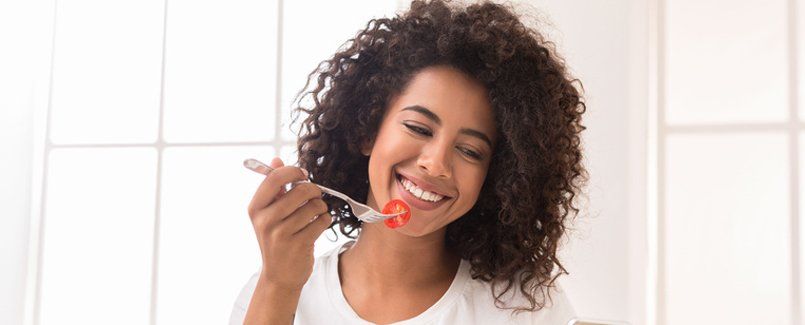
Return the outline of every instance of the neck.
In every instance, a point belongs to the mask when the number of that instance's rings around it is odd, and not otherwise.
[[[342,281],[342,285],[348,285],[351,281],[378,290],[388,290],[418,288],[426,288],[438,283],[451,282],[456,273],[460,258],[447,249],[444,239],[446,228],[440,230],[422,237],[410,237],[387,228],[381,223],[376,224],[364,224],[358,241],[347,251],[343,253],[340,259],[339,273]]]

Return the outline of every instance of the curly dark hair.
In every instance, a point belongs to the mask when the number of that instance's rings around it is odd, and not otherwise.
[[[441,65],[453,67],[480,81],[486,87],[495,118],[498,137],[487,176],[476,204],[463,216],[447,226],[446,246],[471,264],[472,278],[490,282],[498,308],[505,308],[501,297],[517,283],[530,305],[516,307],[515,311],[535,311],[543,308],[556,279],[567,272],[556,255],[560,240],[569,228],[567,222],[581,211],[575,199],[589,179],[582,161],[581,132],[586,129],[580,122],[586,107],[581,94],[581,82],[568,74],[564,60],[556,54],[555,45],[538,32],[525,26],[510,6],[483,2],[462,7],[435,0],[412,2],[409,10],[392,18],[373,19],[329,59],[321,63],[308,77],[308,82],[297,97],[294,121],[305,112],[297,145],[300,166],[307,169],[316,182],[343,192],[354,198],[365,199],[368,194],[368,157],[361,154],[361,144],[374,138],[390,100],[400,94],[415,74],[426,67]],[[342,202],[327,198],[334,220],[331,230],[337,225],[342,234],[355,239],[361,223]],[[301,104],[310,95],[312,108]]]

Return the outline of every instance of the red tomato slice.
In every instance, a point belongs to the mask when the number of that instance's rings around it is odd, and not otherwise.
[[[394,213],[404,211],[406,212],[395,217],[384,220],[386,226],[392,229],[405,225],[409,220],[411,216],[411,211],[409,207],[404,201],[397,199],[393,199],[384,206],[381,212],[385,214]]]

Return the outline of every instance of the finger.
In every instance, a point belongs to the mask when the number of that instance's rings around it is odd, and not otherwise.
[[[281,159],[275,157],[268,166],[258,162],[252,162],[250,166],[246,166],[259,174],[267,175],[277,168],[284,166],[284,164]],[[246,164],[246,161],[243,162]]]
[[[279,168],[284,166],[284,163],[281,158],[277,157],[273,157],[269,164],[271,168],[275,170]],[[286,193],[285,186],[283,186],[277,195],[277,197],[279,197]]]
[[[291,190],[265,209],[267,215],[269,215],[272,220],[266,221],[270,224],[276,224],[289,217],[298,209],[311,200],[316,199],[321,199],[321,190],[314,183],[300,183],[293,187]]]
[[[313,198],[297,209],[290,215],[277,224],[277,228],[281,231],[288,234],[294,234],[298,232],[311,222],[317,216],[328,212],[327,204],[319,198]]]
[[[306,180],[306,177],[299,167],[285,166],[276,169],[267,176],[259,186],[249,204],[248,211],[250,216],[254,217],[257,212],[268,206],[278,198],[284,189],[284,185],[293,182]]]
[[[329,228],[332,223],[333,218],[330,213],[325,213],[320,215],[314,220],[310,222],[303,228],[293,235],[293,237],[298,237],[308,242],[314,242],[325,230]]]
[[[278,157],[274,157],[269,164],[272,168],[276,169],[280,167],[283,167],[284,165],[283,161]]]

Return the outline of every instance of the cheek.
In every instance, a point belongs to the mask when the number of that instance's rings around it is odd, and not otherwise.
[[[421,143],[413,139],[408,135],[401,132],[394,132],[394,130],[390,130],[380,134],[379,134],[373,148],[372,153],[373,156],[381,157],[387,162],[400,162],[398,160],[410,158],[410,156],[418,153]]]
[[[416,143],[407,139],[405,134],[400,134],[391,130],[382,130],[380,131],[372,148],[369,164],[369,171],[370,181],[381,182],[373,185],[380,186],[385,186],[385,182],[390,176],[391,171],[395,166],[407,160],[416,155],[418,148]]]
[[[486,172],[482,172],[476,170],[469,173],[465,173],[463,177],[457,179],[459,182],[458,186],[462,195],[468,202],[467,203],[471,206],[475,204],[479,196],[486,174]]]

